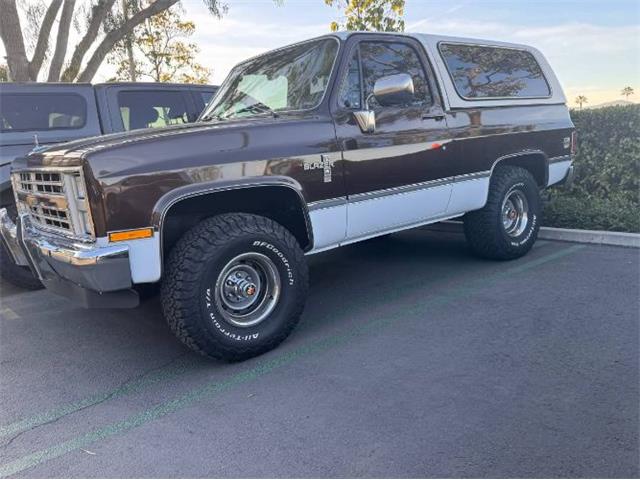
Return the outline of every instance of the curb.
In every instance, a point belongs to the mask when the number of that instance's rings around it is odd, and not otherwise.
[[[640,234],[634,233],[601,231],[591,230],[569,229],[550,227],[541,227],[538,236],[539,239],[591,244],[618,246],[636,248],[640,248]],[[433,224],[427,227],[429,230],[453,233],[462,233],[462,221],[445,221],[439,223]]]

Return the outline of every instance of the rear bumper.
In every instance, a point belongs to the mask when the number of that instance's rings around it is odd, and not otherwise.
[[[9,217],[5,209],[0,209],[0,237],[18,265],[28,265],[46,287],[54,292],[75,300],[87,307],[127,308],[137,306],[139,302],[138,295],[132,288],[128,247],[124,245],[101,246],[76,242],[58,237],[47,236],[30,225],[28,217],[24,216],[19,218],[16,225]]]
[[[562,180],[561,180],[560,184],[564,186],[566,188],[571,188],[574,182],[575,173],[574,166],[572,163],[569,168],[564,179]]]
[[[547,186],[560,185],[570,186],[573,181],[574,172],[573,163],[573,155],[564,155],[561,156],[550,158],[548,162],[548,179]]]

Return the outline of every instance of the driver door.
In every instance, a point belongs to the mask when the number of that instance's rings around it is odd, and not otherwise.
[[[446,179],[449,162],[447,147],[448,133],[444,112],[423,47],[415,40],[406,37],[373,35],[353,35],[348,43],[334,110],[337,138],[343,150],[346,188],[348,196],[348,240],[354,240],[417,224],[445,213],[452,186]],[[374,85],[380,79],[399,74],[410,74],[414,88],[413,99],[403,104],[382,106],[373,95]],[[365,111],[375,116],[375,130],[365,132],[355,117]]]

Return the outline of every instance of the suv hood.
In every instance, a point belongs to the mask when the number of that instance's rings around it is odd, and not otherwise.
[[[88,154],[108,149],[114,149],[140,142],[149,142],[156,139],[211,128],[211,124],[188,124],[159,128],[150,128],[90,137],[57,144],[43,146],[34,148],[27,156],[16,160],[14,165],[18,168],[23,166],[29,168],[43,167],[74,166],[82,165],[84,159]]]
[[[286,145],[297,136],[296,141],[303,141],[299,134],[309,134],[304,126],[318,118],[309,115],[304,120],[299,116],[280,116],[276,118],[265,115],[232,120],[204,122],[151,129],[145,129],[84,139],[35,149],[29,155],[15,160],[12,167],[16,170],[30,168],[48,167],[55,168],[75,166],[89,168],[94,178],[107,184],[118,181],[122,177],[145,175],[155,172],[175,172],[193,168],[198,169],[224,163],[243,161],[259,158],[267,158],[283,149],[283,138],[287,138]],[[293,138],[288,126],[293,127],[296,132]]]

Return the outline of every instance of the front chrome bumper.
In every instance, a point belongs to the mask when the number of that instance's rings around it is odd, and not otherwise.
[[[31,225],[28,216],[21,216],[15,225],[5,209],[0,209],[0,236],[6,248],[18,265],[29,266],[47,288],[66,297],[74,298],[87,307],[132,307],[138,305],[138,295],[131,288],[132,286],[128,247],[124,245],[99,246],[46,235]]]

